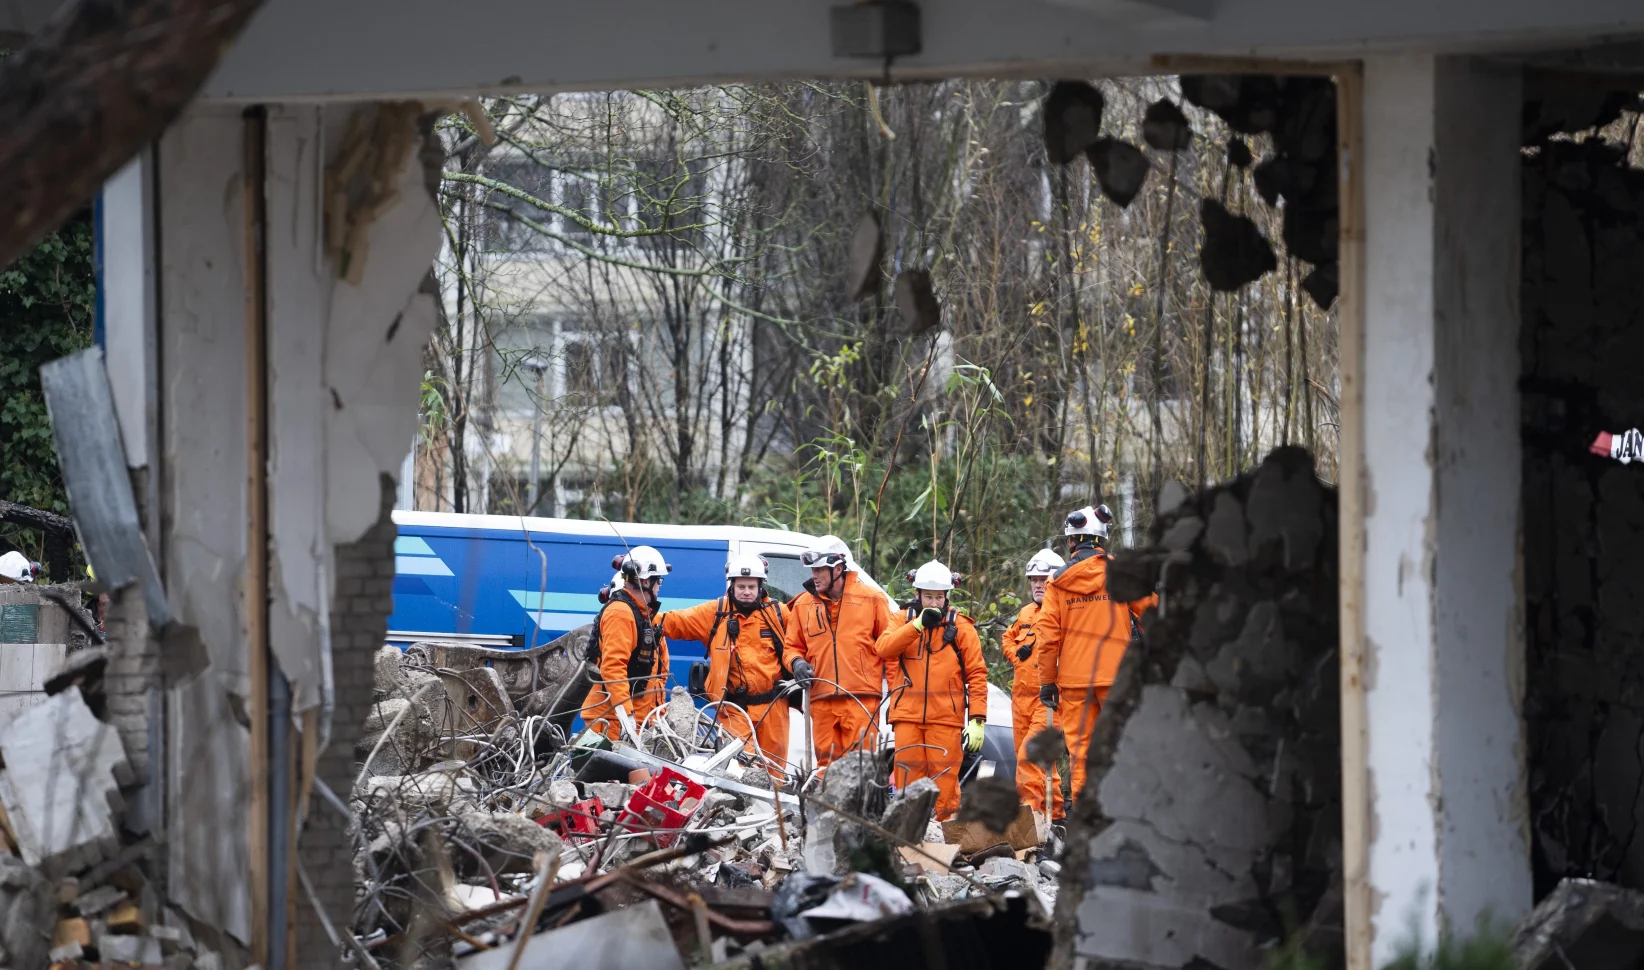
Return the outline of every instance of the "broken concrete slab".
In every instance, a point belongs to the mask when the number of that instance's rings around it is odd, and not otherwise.
[[[361,736],[355,746],[356,758],[363,762],[368,757],[373,758],[366,770],[376,775],[404,775],[420,770],[435,757],[439,734],[427,707],[419,701],[416,710],[412,710],[412,702],[402,697],[390,697],[373,704],[368,712]],[[384,741],[383,736],[392,725],[393,734]]]
[[[1143,637],[1127,651],[1090,747],[1088,788],[1071,813],[1058,893],[1068,898],[1056,914],[1059,962],[1164,969],[1204,962],[1226,970],[1258,970],[1286,929],[1271,913],[1285,910],[1309,930],[1304,946],[1340,938],[1340,906],[1325,897],[1340,878],[1340,772],[1334,495],[1313,475],[1310,458],[1298,449],[1278,449],[1257,471],[1183,500],[1153,523],[1149,545],[1126,554],[1111,579],[1111,594],[1120,599],[1120,579],[1143,590],[1157,584],[1162,606],[1142,619]],[[1190,517],[1209,523],[1202,533],[1179,524]]]
[[[1637,966],[1644,961],[1644,893],[1603,882],[1586,879],[1564,879],[1518,927],[1511,942],[1516,964],[1524,970],[1565,970],[1570,966],[1602,970]]]
[[[71,687],[16,717],[0,734],[0,754],[6,766],[0,773],[0,796],[24,861],[32,866],[65,869],[92,864],[118,846],[112,806],[118,802],[116,775],[130,771],[117,729],[96,719],[84,702],[78,688]]]
[[[560,838],[546,828],[523,816],[500,812],[473,811],[459,817],[460,834],[483,858],[486,866],[494,873],[529,873],[535,870],[533,859],[538,852],[558,857],[563,847]],[[459,855],[456,859],[459,870],[464,866]]]
[[[939,792],[938,785],[930,778],[920,778],[910,783],[908,787],[897,793],[888,805],[880,823],[885,829],[907,842],[917,842],[921,840],[932,817]]]
[[[580,970],[685,970],[659,905],[653,898],[627,907],[572,923],[565,927],[530,937],[522,958],[516,962],[514,943],[459,959],[455,965],[462,970],[553,970],[563,967],[576,967]]]

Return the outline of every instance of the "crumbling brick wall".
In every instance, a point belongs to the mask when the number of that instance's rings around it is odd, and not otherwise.
[[[111,593],[103,626],[109,657],[103,687],[108,702],[107,720],[118,730],[132,774],[123,792],[128,806],[123,825],[140,834],[160,826],[162,781],[155,766],[160,753],[154,750],[160,743],[164,712],[164,680],[160,639],[151,632],[141,588],[136,583]],[[132,471],[133,492],[139,497],[147,495],[147,470]],[[155,865],[150,876],[160,880],[166,867]],[[146,526],[147,508],[139,508]]]
[[[317,776],[344,800],[349,799],[357,770],[355,749],[373,700],[373,656],[385,641],[388,617],[392,611],[395,527],[391,515],[397,493],[393,477],[382,475],[378,521],[358,542],[336,547],[334,559],[336,582],[330,619],[335,696],[330,742],[318,761]],[[353,838],[342,815],[316,792],[310,803],[299,849],[302,862],[333,925],[342,933],[350,924],[356,893]],[[298,962],[299,966],[330,966],[338,964],[338,952],[332,945],[304,893],[297,906]]]
[[[1592,138],[1584,143],[1551,140],[1525,159],[1523,171],[1523,285],[1522,289],[1523,509],[1527,687],[1525,704],[1536,898],[1543,898],[1562,876],[1590,876],[1644,889],[1644,588],[1644,469],[1588,453],[1596,433],[1644,426],[1644,283],[1644,172],[1627,166],[1623,150]]]
[[[1056,916],[1055,967],[1166,968],[1191,967],[1256,970],[1266,965],[1272,946],[1297,932],[1307,948],[1333,965],[1342,950],[1337,511],[1334,492],[1317,479],[1306,451],[1281,447],[1251,473],[1177,502],[1163,497],[1148,547],[1122,554],[1110,564],[1109,594],[1131,602],[1158,586],[1161,606],[1144,616],[1142,636],[1128,650],[1095,731],[1089,758],[1089,782],[1071,814]]]

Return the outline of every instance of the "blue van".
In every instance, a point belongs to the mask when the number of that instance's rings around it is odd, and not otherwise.
[[[661,587],[662,610],[680,609],[724,595],[724,565],[731,553],[758,553],[770,563],[767,587],[775,600],[787,602],[811,575],[798,556],[815,538],[798,532],[735,526],[696,526],[404,511],[392,512],[398,531],[395,549],[394,609],[389,619],[387,641],[403,649],[418,641],[454,641],[497,649],[530,649],[593,621],[600,608],[598,592],[613,576],[612,558],[634,546],[651,545],[673,568]],[[996,762],[997,772],[1014,777],[1014,763],[1009,695],[990,684],[986,757]],[[669,640],[670,686],[683,686],[692,662],[706,659],[706,647],[697,641]],[[793,718],[794,741],[803,743],[801,718]]]

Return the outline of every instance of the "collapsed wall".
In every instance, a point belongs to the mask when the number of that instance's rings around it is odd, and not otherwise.
[[[1523,561],[1526,608],[1526,700],[1530,811],[1536,898],[1545,897],[1563,876],[1586,876],[1644,889],[1644,667],[1636,659],[1644,653],[1644,469],[1589,453],[1596,434],[1644,427],[1644,384],[1637,369],[1644,358],[1644,221],[1644,172],[1628,166],[1624,149],[1593,138],[1584,142],[1548,141],[1524,160],[1523,175],[1522,393],[1523,397]]]
[[[1265,965],[1271,945],[1293,935],[1334,964],[1342,950],[1336,499],[1333,491],[1316,479],[1310,457],[1302,449],[1280,448],[1251,473],[1193,496],[1167,486],[1146,548],[1121,555],[1110,567],[1109,592],[1119,601],[1139,599],[1158,585],[1161,606],[1143,619],[1143,634],[1128,650],[1097,727],[1089,758],[1090,781],[1070,816],[1056,924],[1055,966],[1255,969]]]

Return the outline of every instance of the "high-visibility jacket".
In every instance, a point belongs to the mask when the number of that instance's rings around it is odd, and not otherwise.
[[[1055,682],[1061,689],[1111,686],[1132,633],[1133,620],[1157,603],[1157,594],[1129,604],[1111,602],[1106,587],[1107,555],[1090,545],[1078,547],[1068,565],[1049,581],[1043,603],[1034,623],[1035,648],[1042,683]]]
[[[1012,693],[1013,699],[1030,697],[1037,701],[1040,686],[1039,655],[1036,649],[1024,660],[1017,657],[1018,650],[1025,644],[1034,644],[1033,624],[1041,609],[1038,604],[1030,602],[1023,606],[1010,626],[1001,637],[1001,647],[1005,656],[1014,668],[1014,676]]]
[[[727,698],[743,707],[774,702],[776,682],[783,674],[783,610],[766,596],[745,615],[724,597],[688,608],[664,613],[660,619],[667,637],[700,641],[707,645],[709,664],[705,693],[710,701],[718,702]]]
[[[812,701],[848,694],[871,704],[880,697],[885,665],[874,650],[875,642],[891,624],[890,605],[884,594],[860,582],[855,572],[846,572],[840,598],[836,600],[816,594],[812,580],[789,602],[785,643],[790,666],[796,658],[807,659],[818,679],[812,689]]]
[[[911,610],[894,615],[891,628],[876,641],[876,653],[886,661],[891,700],[889,721],[962,726],[968,717],[985,717],[987,709],[987,668],[976,627],[970,618],[949,609],[942,625],[919,631],[911,621],[918,614]]]
[[[636,612],[648,625],[653,612],[645,597],[634,597],[626,590],[615,591],[598,616],[597,627],[600,677],[605,683],[601,685],[613,707],[628,704],[632,695],[665,691],[669,660],[665,636],[659,631],[651,657],[643,650],[638,650],[641,632],[636,622]],[[637,716],[642,712],[629,711]]]

